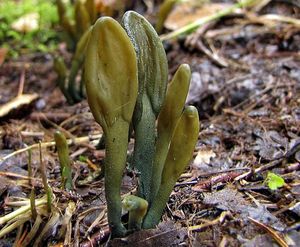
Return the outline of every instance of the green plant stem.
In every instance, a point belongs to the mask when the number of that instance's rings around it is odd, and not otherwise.
[[[120,193],[123,173],[126,165],[127,150],[128,144],[128,138],[129,124],[121,118],[112,125],[108,127],[107,131],[105,131],[106,140],[105,144],[106,146],[105,169],[105,193],[107,202],[108,216],[109,223],[113,237],[120,237],[126,235],[126,229],[121,222],[121,214],[122,208],[121,197]]]
[[[199,19],[185,26],[167,34],[161,36],[161,40],[163,41],[176,38],[177,37],[184,34],[192,32],[201,26],[207,23],[221,18],[229,14],[230,14],[238,8],[247,7],[253,4],[256,0],[243,0],[239,2],[214,14]]]
[[[81,1],[77,1],[76,0],[74,9],[75,15],[75,23],[77,38],[79,40],[85,32],[91,25],[89,13],[88,13],[86,8],[82,2]]]
[[[96,21],[97,17],[97,11],[95,5],[95,0],[86,0],[85,3],[85,7],[89,15],[91,24],[92,24]]]
[[[84,81],[84,68],[82,68],[81,72],[81,76],[79,88],[79,94],[81,98],[86,98],[85,88]]]
[[[150,197],[150,190],[152,173],[152,169],[153,161],[155,150],[155,123],[156,117],[151,107],[150,101],[147,99],[145,94],[142,106],[144,108],[142,109],[143,113],[140,120],[134,128],[135,130],[135,144],[133,156],[133,165],[140,173],[138,196],[143,198],[148,201]]]
[[[74,55],[72,60],[70,74],[69,73],[68,90],[69,94],[70,94],[75,102],[78,102],[82,100],[80,93],[81,90],[82,92],[83,86],[83,77],[81,77],[81,80],[79,88],[77,90],[76,83],[76,79],[78,72],[83,67],[85,55],[84,56],[87,46],[87,45],[91,35],[91,29],[93,28],[89,28],[81,37],[76,46],[75,54]]]
[[[161,176],[163,168],[166,158],[168,152],[169,146],[170,141],[167,134],[161,136],[157,139],[155,156],[154,159],[154,163],[152,168],[151,187],[151,191],[150,195],[149,204],[151,205],[157,194],[161,181]]]
[[[175,183],[176,183],[177,179],[172,178],[174,177],[170,177],[170,179],[164,183],[160,185],[164,188],[159,190],[157,195],[155,198],[155,202],[150,208],[146,216],[143,224],[143,228],[147,229],[154,228],[159,222],[162,215],[163,211],[166,206],[166,202],[168,202],[169,198]]]
[[[133,157],[133,167],[137,169],[140,174],[138,195],[148,201],[150,197],[150,191],[152,168],[155,149],[155,120],[159,113],[164,100],[167,86],[168,67],[166,55],[161,41],[151,24],[141,15],[133,11],[129,11],[124,14],[122,21],[123,25],[134,47],[137,56],[138,74],[138,96],[136,102],[132,121],[136,139]]]

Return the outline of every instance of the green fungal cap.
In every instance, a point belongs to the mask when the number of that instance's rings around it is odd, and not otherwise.
[[[137,55],[138,63],[139,97],[138,95],[137,104],[138,110],[142,115],[142,99],[144,94],[146,94],[151,103],[152,110],[156,116],[158,115],[165,97],[167,84],[168,68],[166,54],[162,43],[154,28],[152,26],[143,16],[133,11],[129,11],[124,14],[122,21],[122,24],[133,44]]]
[[[148,206],[148,202],[142,198],[139,197],[134,195],[129,195],[124,198],[122,202],[123,208],[125,211],[129,211],[129,222],[128,226],[129,230],[139,230],[141,227],[142,222],[147,212]]]
[[[88,101],[92,112],[96,120],[104,129],[114,124],[118,118],[122,118],[130,124],[136,100],[138,83],[137,80],[137,65],[135,52],[133,46],[124,30],[117,21],[109,17],[101,17],[94,25],[87,49],[85,63],[85,81]]]

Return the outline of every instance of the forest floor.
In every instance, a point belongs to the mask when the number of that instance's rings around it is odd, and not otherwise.
[[[201,127],[193,161],[177,183],[171,195],[158,229],[140,231],[125,238],[112,241],[113,246],[275,246],[296,246],[300,241],[300,81],[300,25],[282,22],[273,25],[244,16],[234,16],[201,28],[186,38],[165,42],[169,66],[170,79],[180,64],[185,63],[191,65],[192,79],[187,103],[195,105],[199,112]],[[41,180],[39,150],[37,143],[41,141],[42,160],[48,175],[48,182],[55,196],[53,213],[47,216],[47,212],[40,212],[44,216],[39,226],[47,229],[42,241],[48,241],[50,247],[63,242],[59,233],[63,232],[70,235],[74,246],[95,246],[98,242],[106,243],[109,234],[106,217],[103,177],[101,171],[106,151],[95,149],[97,142],[102,133],[101,127],[95,123],[85,100],[74,105],[69,105],[56,85],[56,74],[53,70],[53,62],[50,55],[37,53],[6,60],[0,67],[0,217],[9,213],[18,205],[13,202],[30,197],[30,185],[28,177],[28,152],[26,148],[32,145],[32,182],[38,199],[45,195]],[[70,151],[73,167],[74,192],[67,192],[60,189],[60,168],[53,138],[55,130],[60,130],[71,140]],[[264,7],[260,13],[278,14],[300,19],[300,8],[297,4],[274,1]],[[23,225],[0,240],[0,246],[12,246],[17,235],[21,240],[30,230],[34,222],[27,219]],[[134,171],[127,169],[124,175],[122,190],[124,194],[135,189],[137,176]],[[13,100],[20,100],[16,109],[6,105]],[[63,218],[72,217],[71,225],[64,225]],[[6,112],[3,106],[8,107]]]

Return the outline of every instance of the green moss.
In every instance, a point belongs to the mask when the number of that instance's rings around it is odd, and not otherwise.
[[[12,1],[10,0],[0,0],[0,42],[10,48],[9,53],[10,55],[17,56],[21,52],[33,52],[37,51],[48,52],[56,49],[57,41],[57,33],[54,29],[54,27],[58,22],[58,18],[55,5],[54,6],[53,1],[35,0]],[[27,33],[21,33],[12,29],[11,25],[14,21],[23,16],[31,13],[35,13],[39,14],[39,29],[35,31]]]

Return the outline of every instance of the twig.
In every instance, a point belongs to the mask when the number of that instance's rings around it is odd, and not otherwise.
[[[197,179],[201,178],[202,177],[208,177],[214,175],[219,176],[223,176],[224,173],[229,174],[227,173],[236,172],[240,170],[246,170],[250,171],[251,169],[247,167],[242,167],[240,168],[235,168],[227,169],[219,171],[209,172],[202,173],[198,175],[197,174]],[[199,183],[199,181],[196,181],[194,178],[193,180],[195,181],[187,181],[180,183],[176,183],[175,187],[189,185],[193,185]],[[190,174],[184,175],[184,174],[180,176],[181,179],[187,177],[191,177],[191,175]],[[222,175],[217,175],[220,174]]]
[[[35,220],[37,216],[37,213],[35,205],[35,191],[34,184],[32,182],[32,178],[31,180],[32,174],[32,153],[31,149],[29,150],[28,151],[28,172],[29,184],[31,185],[30,200],[31,209],[32,217]]]
[[[40,171],[42,178],[42,180],[44,188],[47,198],[47,207],[49,214],[51,211],[52,199],[53,195],[52,191],[49,185],[48,184],[47,178],[45,165],[42,159],[42,153],[41,146],[41,142],[39,142],[40,161]]]
[[[198,182],[192,189],[194,190],[192,191],[203,191],[203,190],[211,188],[214,185],[218,183],[225,182],[225,183],[235,180],[233,179],[241,175],[241,172],[230,172],[228,173],[220,174],[220,175],[212,177],[203,181]]]
[[[243,0],[239,2],[214,14],[199,19],[185,26],[167,34],[161,36],[161,40],[163,40],[163,41],[175,38],[179,36],[193,31],[199,27],[211,21],[219,19],[229,14],[230,14],[237,9],[249,6],[257,0]]]
[[[201,231],[201,230],[210,226],[216,225],[220,223],[223,223],[226,218],[228,217],[232,217],[231,213],[228,211],[224,211],[226,212],[222,212],[220,216],[216,219],[212,221],[207,222],[199,225],[191,226],[188,227],[188,231]]]
[[[25,68],[24,66],[21,72],[20,80],[19,85],[17,96],[17,97],[22,95],[23,93],[25,81]]]
[[[27,176],[14,173],[10,172],[6,172],[0,171],[0,176],[4,176],[9,177],[19,178],[27,180],[34,180],[32,179],[36,180],[33,182],[37,182],[37,181],[41,182],[41,179],[40,178],[36,178]],[[50,181],[52,181],[51,179]]]
[[[247,218],[258,226],[260,227],[270,234],[275,241],[282,247],[288,247],[288,244],[280,237],[278,233],[273,230],[273,229],[258,221],[250,217]]]
[[[281,162],[281,160],[276,160],[270,163],[265,165],[258,168],[253,171],[254,170],[251,170],[243,174],[242,174],[234,179],[234,181],[238,181],[253,174],[254,174],[264,171],[280,164]]]
[[[83,143],[89,141],[101,138],[102,134],[97,134],[99,135],[95,135],[80,137],[74,138],[74,140],[70,139],[67,139],[67,141],[68,145],[75,144]],[[2,158],[0,158],[0,162],[2,162],[16,155],[27,151],[30,149],[35,149],[39,147],[39,144],[37,143],[32,145],[16,151],[10,154],[5,156]],[[53,141],[49,142],[47,142],[41,143],[41,147],[43,148],[55,146],[55,142]]]
[[[108,239],[110,234],[110,230],[108,226],[107,226],[103,228],[95,234],[91,236],[89,240],[86,241],[81,244],[80,243],[80,247],[88,247],[99,246],[99,243],[102,243]]]
[[[80,221],[86,217],[86,215],[90,213],[95,210],[103,209],[103,207],[92,207],[81,213],[77,216],[74,228],[74,237],[75,235],[74,247],[79,247],[79,237],[80,233],[79,232],[79,227]]]
[[[71,113],[59,112],[44,112],[46,113],[38,112],[34,112],[30,114],[30,119],[35,121],[38,120],[45,120],[47,119],[53,122],[58,122],[65,121],[63,120],[70,118],[72,114]]]
[[[87,237],[91,232],[96,225],[98,225],[99,222],[104,218],[107,211],[106,209],[102,211],[95,220],[89,227],[86,232],[84,237],[87,238]]]
[[[1,238],[15,229],[20,226],[24,224],[24,223],[30,219],[31,218],[23,218],[1,229],[0,234],[0,238]]]

